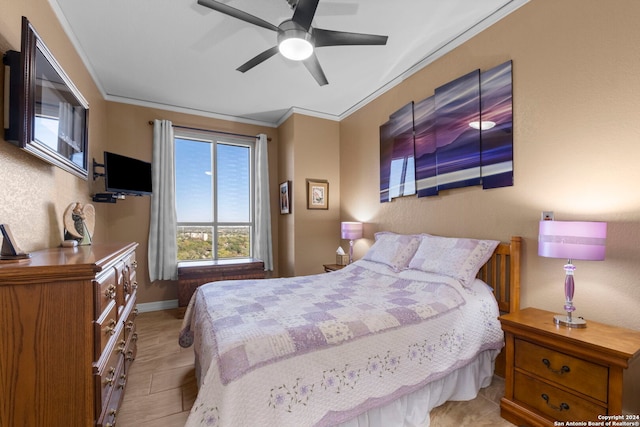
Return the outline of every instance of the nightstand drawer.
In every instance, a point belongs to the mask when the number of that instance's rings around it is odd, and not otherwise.
[[[582,399],[577,396],[554,387],[546,383],[539,381],[517,371],[514,376],[515,384],[515,392],[514,397],[516,401],[520,401],[542,413],[554,420],[562,421],[579,420],[583,421],[590,420],[597,420],[598,415],[607,414],[607,408]]]
[[[584,394],[592,397],[606,404],[607,400],[608,368],[600,365],[567,355],[563,353],[519,339],[515,339],[515,366],[520,369]]]

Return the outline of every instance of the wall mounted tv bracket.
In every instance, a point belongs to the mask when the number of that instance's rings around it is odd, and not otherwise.
[[[118,199],[123,199],[126,197],[122,194],[112,193],[108,193],[97,193],[93,195],[92,200],[93,202],[102,203],[116,203]],[[99,163],[95,161],[95,158],[93,158],[93,178],[94,182],[97,178],[105,177],[104,167],[105,168],[104,163]],[[96,168],[102,168],[103,172],[101,173],[96,171]]]

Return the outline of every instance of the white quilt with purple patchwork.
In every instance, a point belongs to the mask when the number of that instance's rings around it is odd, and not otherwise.
[[[334,425],[419,388],[467,364],[481,351],[502,348],[503,342],[496,302],[488,287],[479,281],[465,288],[452,278],[413,271],[394,272],[376,263],[359,261],[339,271],[318,275],[278,279],[217,282],[199,287],[188,307],[180,336],[181,346],[194,345],[200,385],[199,393],[186,426],[315,426]]]

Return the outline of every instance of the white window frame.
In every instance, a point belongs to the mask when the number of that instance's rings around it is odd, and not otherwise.
[[[244,259],[253,258],[254,249],[253,238],[255,227],[255,181],[256,177],[255,170],[255,139],[247,137],[233,136],[221,134],[212,131],[185,129],[174,128],[174,141],[177,149],[178,139],[189,140],[213,144],[211,148],[212,153],[211,157],[213,162],[211,172],[212,186],[213,222],[177,222],[177,229],[190,226],[199,227],[212,227],[213,231],[211,260],[223,260]],[[218,159],[217,148],[219,144],[228,145],[232,145],[249,148],[249,182],[250,186],[249,195],[249,212],[250,220],[246,222],[224,222],[218,221],[218,211],[217,172],[217,163]],[[218,230],[221,227],[249,227],[249,257],[225,258],[218,258],[218,239],[219,235]],[[180,261],[203,261],[201,260],[177,260]]]

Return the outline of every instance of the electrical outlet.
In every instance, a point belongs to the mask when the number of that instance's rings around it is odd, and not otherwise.
[[[549,221],[554,220],[554,212],[552,211],[543,211],[541,215],[541,220],[545,221]]]

